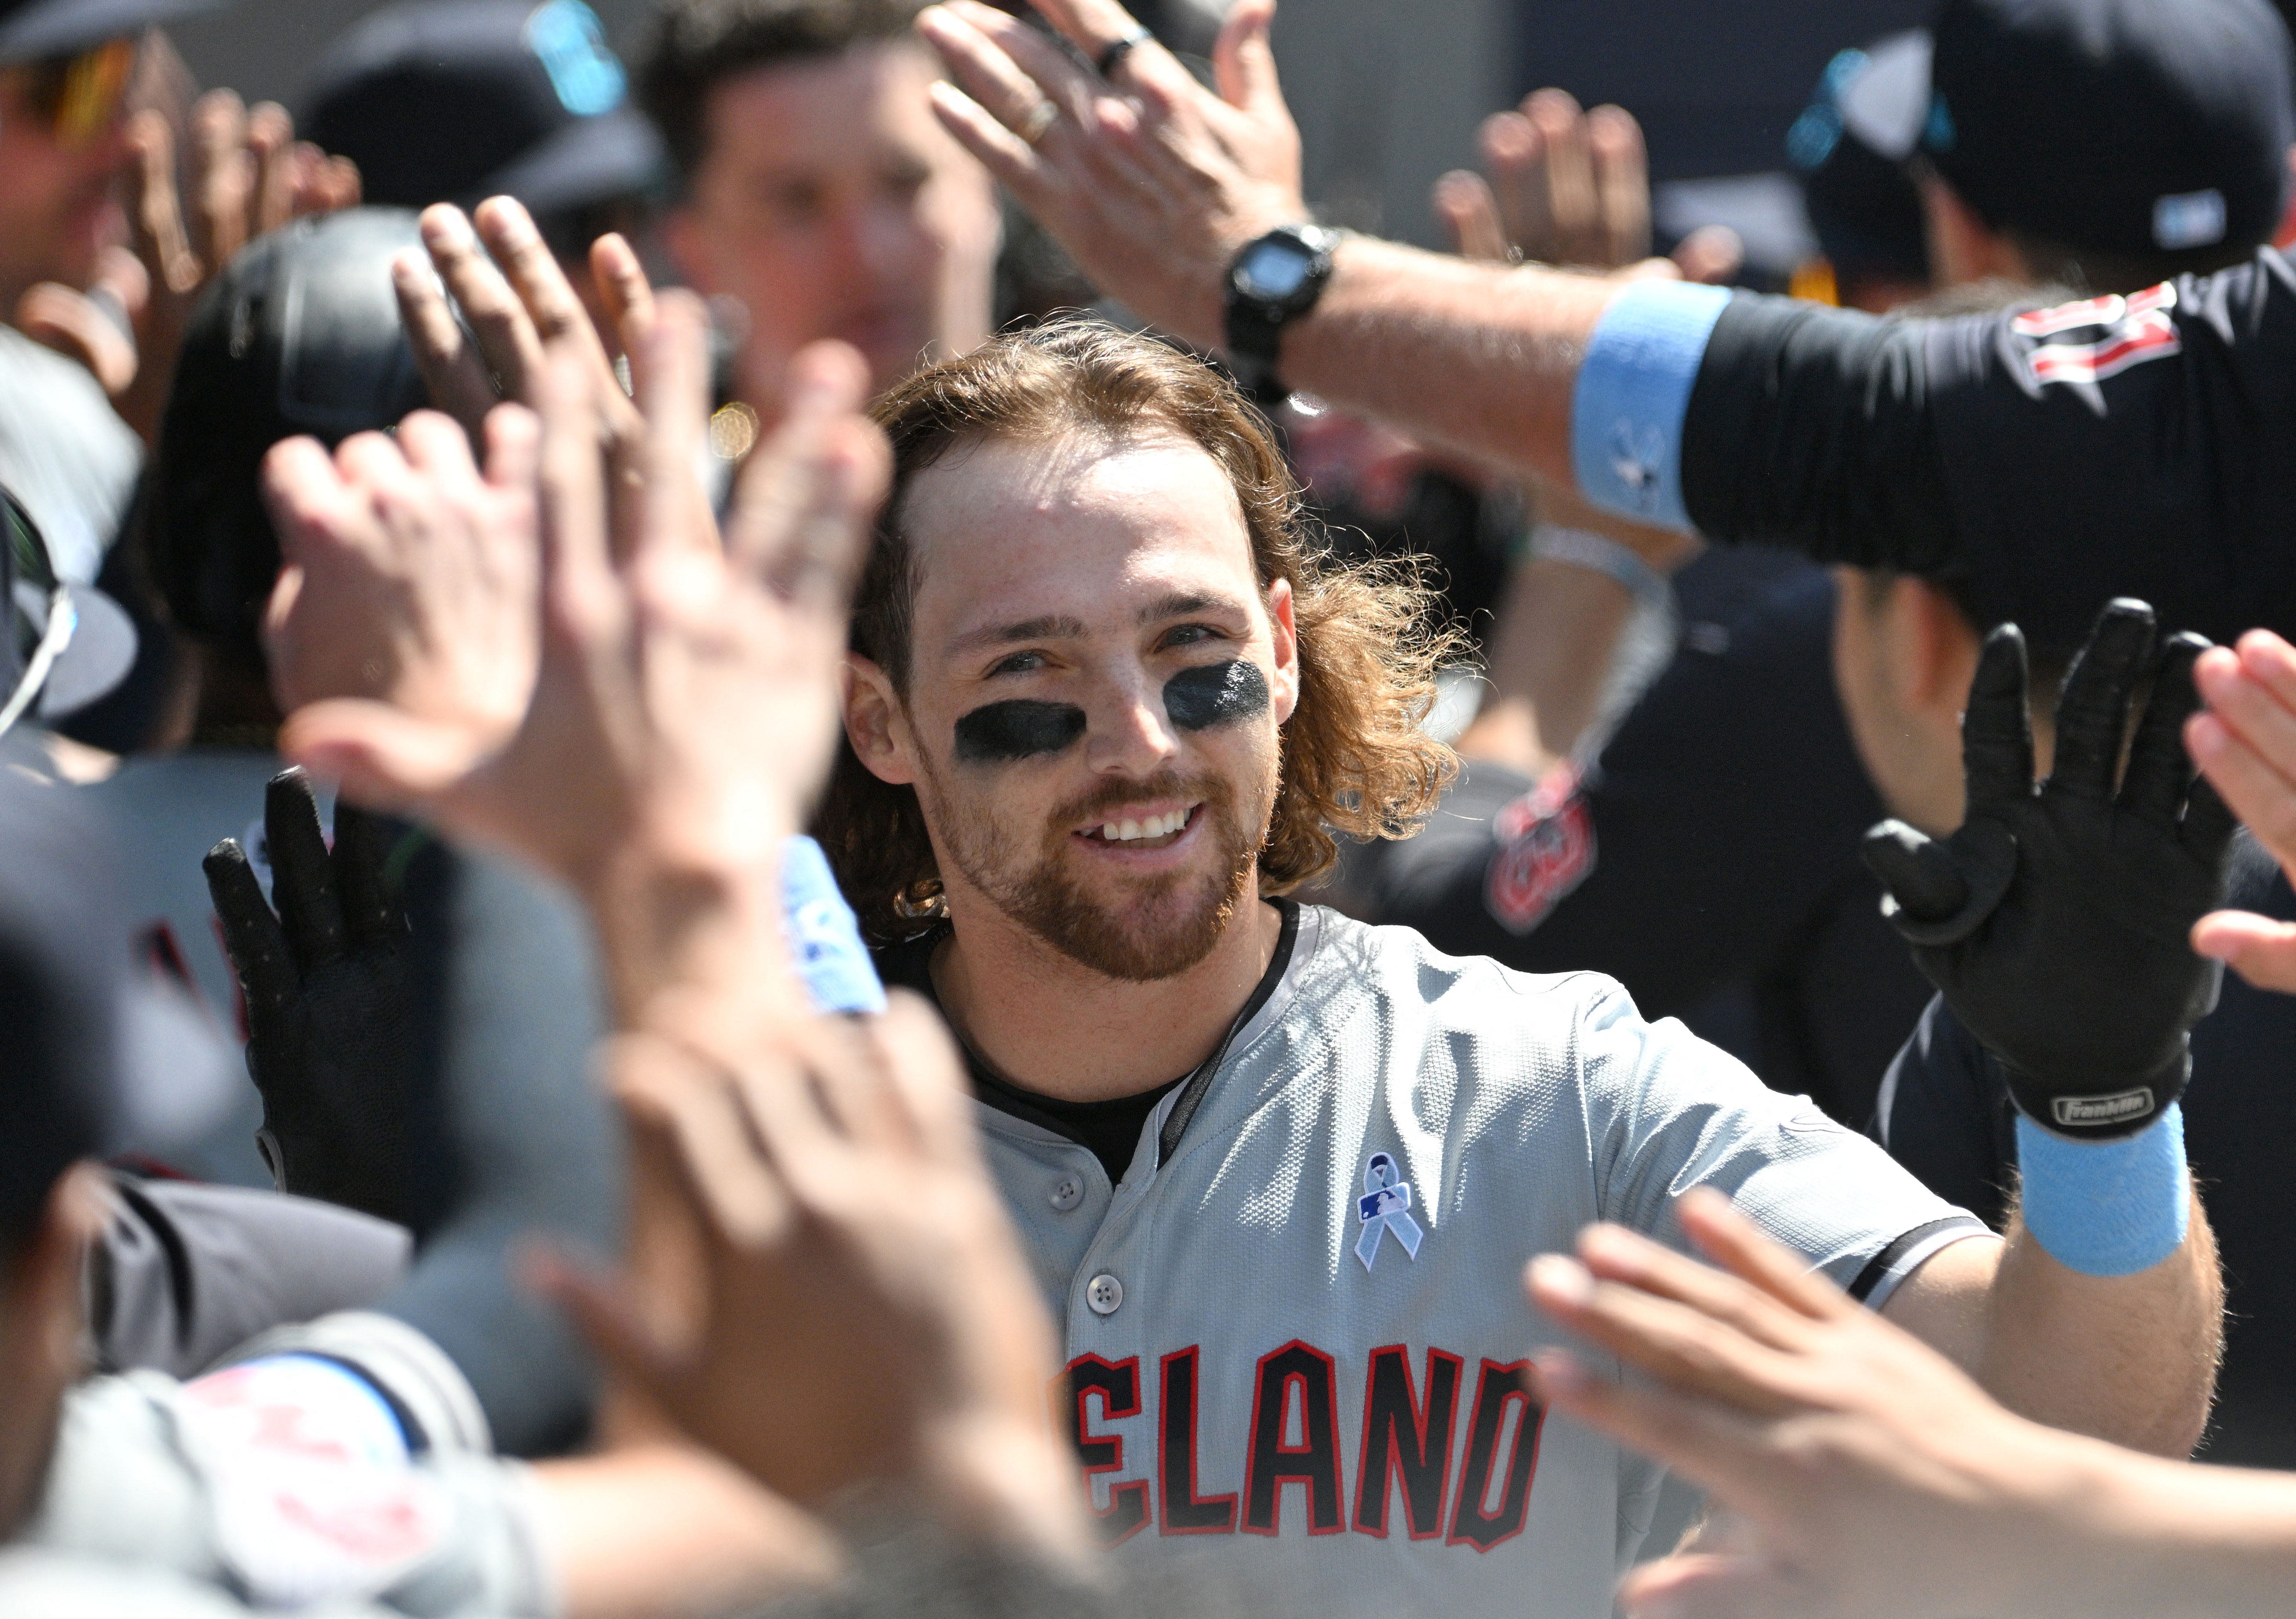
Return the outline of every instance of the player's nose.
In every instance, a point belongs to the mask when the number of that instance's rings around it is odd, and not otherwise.
[[[1087,708],[1087,761],[1095,770],[1145,776],[1174,758],[1180,745],[1163,703],[1161,690],[1143,669],[1112,672],[1098,699]]]

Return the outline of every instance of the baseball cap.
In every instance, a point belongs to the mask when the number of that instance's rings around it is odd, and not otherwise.
[[[2018,230],[2067,249],[2142,256],[2262,244],[2283,215],[2296,118],[2292,103],[2290,36],[2267,0],[1945,0],[1932,28],[1931,92],[1919,150],[1975,213],[1997,228]]]
[[[1918,139],[1930,98],[1931,41],[1926,30],[1908,30],[1877,40],[1866,48],[1844,50],[1830,61],[1809,105],[1788,129],[1787,154],[1801,182],[1805,209],[1822,251],[1839,275],[1926,283],[1930,277],[1924,215],[1919,194],[1903,166]]]
[[[665,149],[650,123],[628,105],[625,69],[610,49],[596,15],[580,0],[422,0],[378,11],[341,37],[317,68],[301,127],[308,139],[357,163],[368,202],[419,209],[439,201],[470,204],[493,194],[511,194],[537,213],[572,209],[657,186],[668,174]]]
[[[389,267],[395,256],[421,243],[415,214],[406,209],[362,208],[291,223],[242,250],[201,298],[188,324],[146,489],[146,559],[175,623],[193,636],[238,649],[259,669],[258,624],[280,566],[280,549],[258,489],[261,461],[273,444],[297,434],[312,434],[332,446],[357,431],[391,428],[428,398],[402,327]]]
[[[232,0],[0,0],[0,66],[70,54],[115,38],[137,34],[151,26],[221,8]]]
[[[131,620],[120,606],[94,588],[59,579],[38,527],[13,495],[0,489],[0,529],[4,529],[4,543],[0,543],[0,603],[5,603],[7,633],[0,637],[0,733],[27,718],[43,721],[59,719],[107,694],[124,678],[135,659],[138,641]]]

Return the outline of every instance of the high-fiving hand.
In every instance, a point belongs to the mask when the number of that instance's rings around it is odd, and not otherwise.
[[[2152,612],[2142,602],[2109,603],[2067,676],[2058,706],[2053,773],[2036,789],[2023,640],[2013,625],[1995,629],[1981,653],[1964,721],[1968,806],[1962,827],[1936,842],[1898,821],[1886,821],[1868,834],[1864,854],[1890,894],[1890,916],[1950,1007],[2001,1064],[2012,1097],[2034,1122],[2072,1139],[2115,1138],[2143,1129],[2177,1100],[2190,1073],[2189,1030],[2214,1006],[2219,971],[2187,943],[2193,924],[2223,900],[2233,819],[2207,781],[2194,781],[2182,730],[2195,704],[2191,670],[2207,644],[2193,635],[2172,637],[2155,656]],[[2136,692],[2149,678],[2152,694],[2136,719]]]
[[[2296,874],[2296,648],[2270,630],[2256,629],[2241,637],[2235,646],[2205,651],[2194,665],[2194,678],[2207,710],[2186,721],[2185,743],[2210,784],[2287,873]],[[2296,925],[2241,911],[2216,911],[2201,918],[2193,930],[2193,945],[2201,954],[2225,962],[2258,988],[2296,994]]]
[[[1061,242],[1094,284],[1170,332],[1209,349],[1222,342],[1224,275],[1241,246],[1277,226],[1304,221],[1298,134],[1282,95],[1268,38],[1274,0],[1240,0],[1228,13],[1212,53],[1218,91],[1204,87],[1113,0],[1036,0],[1037,10],[1089,62],[1108,64],[1106,76],[1084,67],[1021,20],[976,0],[953,0],[922,12],[917,27],[946,60],[956,84],[933,86],[935,110],[943,122]]]
[[[543,1277],[617,1371],[687,1433],[790,1500],[819,1509],[865,1481],[916,1487],[943,1507],[971,1503],[976,1531],[1030,1533],[1079,1556],[1086,1543],[1071,1470],[1043,1421],[1043,1392],[1055,1367],[1054,1332],[982,1161],[953,1044],[935,1013],[906,995],[870,1024],[792,1018],[738,1064],[720,1064],[652,1036],[618,1041],[610,1067],[630,1130],[633,1161],[633,1270],[619,1280],[546,1261]]]
[[[1976,1612],[2038,1615],[2086,1612],[2047,1537],[2046,1515],[2073,1475],[2065,1456],[2110,1449],[2040,1427],[2006,1411],[1942,1355],[1862,1306],[1732,1211],[1719,1193],[1697,1188],[1676,1205],[1685,1234],[1720,1270],[1710,1269],[1616,1226],[1594,1226],[1582,1234],[1577,1257],[1543,1256],[1529,1270],[1530,1301],[1556,1326],[1643,1374],[1634,1385],[1603,1379],[1578,1353],[1546,1348],[1534,1359],[1533,1390],[1541,1402],[1673,1467],[1736,1514],[1735,1544],[1662,1558],[1635,1570],[1620,1593],[1622,1610],[1642,1619],[1933,1619]]]

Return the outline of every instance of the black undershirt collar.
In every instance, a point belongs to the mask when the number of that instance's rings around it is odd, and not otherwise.
[[[1103,1165],[1111,1185],[1119,1183],[1135,1155],[1144,1123],[1168,1092],[1182,1090],[1160,1134],[1158,1163],[1168,1161],[1237,1033],[1267,1003],[1288,966],[1297,935],[1300,907],[1294,900],[1271,900],[1283,918],[1279,940],[1267,970],[1210,1057],[1190,1072],[1135,1095],[1092,1102],[1066,1101],[1024,1089],[997,1076],[959,1036],[974,1095],[988,1105],[1087,1147]],[[931,972],[931,955],[952,931],[944,921],[917,937],[874,952],[877,969],[885,984],[910,989],[939,1006]]]

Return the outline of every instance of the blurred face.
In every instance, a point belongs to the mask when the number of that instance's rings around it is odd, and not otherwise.
[[[0,68],[0,292],[7,299],[0,320],[12,318],[15,300],[34,283],[49,280],[83,288],[93,279],[100,250],[125,239],[126,218],[113,194],[113,182],[127,158],[120,97],[134,61],[133,43],[121,40],[70,62]]]
[[[668,241],[688,280],[706,293],[738,299],[750,320],[740,378],[743,398],[765,407],[777,399],[781,370],[794,349],[819,338],[841,338],[864,352],[880,390],[904,377],[922,362],[964,351],[986,336],[999,221],[988,176],[938,125],[927,98],[934,71],[921,47],[896,43],[857,47],[834,58],[764,67],[716,86],[706,109],[709,147],[688,203],[669,221]]]
[[[1837,692],[1860,759],[1890,813],[1937,837],[1957,828],[1964,812],[1960,721],[1980,651],[1978,637],[1948,596],[1918,579],[1874,577],[1853,568],[1836,569],[1837,599],[1833,651]]]
[[[901,703],[872,665],[861,667],[850,732],[862,759],[882,778],[916,786],[956,923],[989,909],[1094,972],[1135,982],[1173,976],[1203,959],[1256,889],[1256,867],[1280,780],[1280,727],[1297,703],[1297,664],[1289,585],[1260,590],[1242,511],[1225,473],[1193,442],[1160,433],[1116,440],[991,441],[961,451],[914,481],[901,514],[919,560],[910,696]]]

